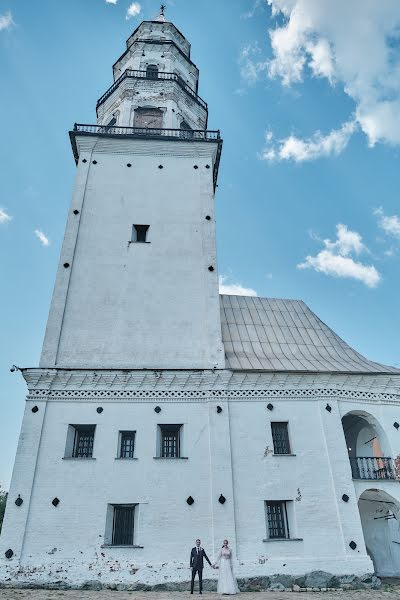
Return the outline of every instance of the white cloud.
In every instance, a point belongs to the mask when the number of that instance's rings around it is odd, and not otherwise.
[[[400,0],[266,0],[272,8],[273,15],[279,19],[278,27],[269,31],[273,56],[268,65],[268,73],[271,78],[279,78],[284,86],[302,82],[306,76],[325,78],[329,84],[339,86],[355,103],[354,113],[358,126],[365,133],[370,147],[379,142],[395,145],[400,144]],[[340,146],[339,152],[345,148],[345,144]]]
[[[341,153],[347,145],[352,135],[356,128],[356,124],[353,120],[343,124],[340,129],[334,130],[325,135],[318,131],[310,138],[304,140],[293,135],[283,139],[275,143],[273,135],[271,131],[266,132],[266,144],[260,156],[261,160],[276,161],[292,160],[296,162],[301,162],[313,160],[322,157],[327,157],[337,155]]]
[[[261,50],[257,43],[253,44],[249,44],[242,48],[239,57],[240,76],[248,84],[252,85],[257,81],[261,73],[267,69],[268,65],[268,60],[256,60],[261,54]]]
[[[241,16],[242,19],[249,19],[254,17],[258,10],[261,6],[263,2],[263,0],[254,0],[253,6],[252,6],[250,10],[245,13],[244,12]]]
[[[139,15],[141,11],[141,6],[139,2],[132,2],[128,8],[127,11],[126,16],[126,20],[129,20],[130,18],[135,17]]]
[[[328,239],[323,240],[324,248],[315,256],[307,256],[304,262],[296,266],[300,269],[305,269],[310,268],[327,275],[342,278],[350,278],[364,283],[367,287],[374,288],[381,282],[381,275],[373,265],[367,265],[355,260],[350,254],[358,255],[367,249],[363,243],[361,235],[357,232],[349,230],[346,225],[338,224],[336,228],[337,232],[337,238],[335,242]]]
[[[5,210],[0,208],[0,224],[4,224],[9,222],[13,219],[12,218],[9,214],[7,214]]]
[[[239,283],[228,283],[229,277],[222,275],[219,278],[219,290],[220,294],[234,295],[253,296],[258,296],[257,292],[251,288],[247,288],[243,286]]]
[[[395,237],[400,238],[400,218],[396,215],[388,216],[384,214],[382,206],[380,207],[373,212],[378,218],[378,225],[386,234],[391,235]]]
[[[42,245],[46,247],[50,245],[50,242],[46,235],[40,230],[39,229],[35,229],[34,232],[37,237],[41,243]]]
[[[14,23],[11,12],[8,12],[0,16],[0,31],[10,29]]]
[[[105,3],[116,5],[118,1],[119,0],[104,0],[107,2]]]

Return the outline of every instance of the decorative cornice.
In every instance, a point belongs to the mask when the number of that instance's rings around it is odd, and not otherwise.
[[[23,374],[29,389],[28,399],[78,400],[83,399],[128,400],[177,400],[206,401],[214,399],[245,400],[269,398],[330,398],[379,402],[400,402],[400,377],[383,375],[300,374],[296,373],[236,372],[228,370],[178,371],[54,369],[42,369],[24,369]]]
[[[51,390],[35,389],[28,394],[27,400],[86,401],[124,401],[159,402],[182,401],[197,402],[233,400],[248,401],[260,401],[273,398],[277,400],[310,398],[315,400],[326,399],[369,402],[400,403],[400,396],[386,393],[374,393],[351,390],[317,389],[290,389],[250,390],[210,390],[206,391],[184,390],[130,390],[126,391],[118,390]]]

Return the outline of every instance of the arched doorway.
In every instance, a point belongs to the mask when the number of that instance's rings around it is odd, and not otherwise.
[[[389,577],[400,577],[400,507],[398,502],[386,492],[379,489],[368,489],[363,492],[360,497],[358,503],[365,543],[367,548],[367,552],[371,558],[377,575]]]
[[[353,479],[380,480],[391,480],[396,479],[396,474],[386,434],[376,419],[371,415],[363,411],[353,411],[346,414],[342,419],[342,423],[351,467]]]

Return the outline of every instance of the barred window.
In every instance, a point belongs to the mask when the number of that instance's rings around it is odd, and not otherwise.
[[[112,540],[112,545],[122,546],[123,545],[129,546],[133,545],[134,535],[134,525],[135,505],[113,505],[113,517]]]
[[[274,450],[274,454],[291,454],[291,450],[290,446],[288,430],[288,422],[271,422],[271,427]]]
[[[74,425],[75,432],[74,439],[74,443],[72,456],[76,458],[92,458],[93,452],[94,437],[95,429],[95,425]]]
[[[134,458],[135,437],[136,431],[120,431],[120,449],[119,458]]]
[[[269,539],[289,539],[289,530],[287,514],[287,501],[266,501],[267,531]]]
[[[160,438],[161,445],[160,452],[160,457],[167,458],[180,458],[180,453],[181,439],[180,441],[181,433],[181,425],[160,425],[160,429],[161,433]]]

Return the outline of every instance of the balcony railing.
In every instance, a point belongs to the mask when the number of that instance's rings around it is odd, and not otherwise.
[[[397,476],[392,458],[384,457],[349,457],[350,461],[353,479],[374,480],[396,480]]]
[[[156,137],[154,138],[162,137],[171,138],[188,141],[217,141],[221,139],[219,130],[193,130],[141,127],[125,127],[101,125],[74,124],[74,132],[79,132],[93,134],[115,135],[139,137]]]
[[[96,107],[97,108],[115,91],[123,80],[127,78],[146,79],[153,82],[169,80],[172,81],[176,81],[181,88],[195,101],[207,111],[208,107],[206,102],[200,98],[197,94],[180,76],[175,73],[167,73],[163,72],[153,73],[148,73],[147,71],[135,70],[126,70],[103,95],[98,101]]]

